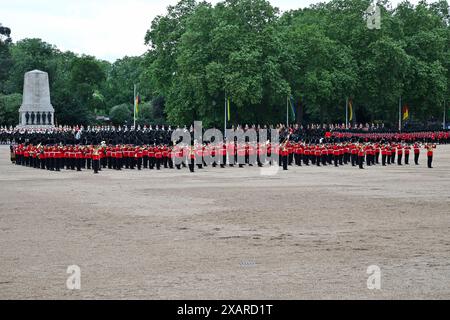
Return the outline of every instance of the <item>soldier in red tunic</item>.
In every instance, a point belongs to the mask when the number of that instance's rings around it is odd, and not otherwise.
[[[160,170],[162,161],[162,148],[158,147],[156,147],[155,150],[155,155],[156,169],[159,170]]]
[[[143,148],[138,148],[135,152],[136,162],[137,160],[137,166],[138,170],[140,170],[142,169],[143,153]]]
[[[410,144],[408,144],[404,146],[405,161],[405,165],[409,165],[409,159],[411,147]]]
[[[418,160],[419,162],[420,150],[420,145],[417,143],[415,143],[413,147],[414,151],[414,159],[415,165],[419,165]]]
[[[433,149],[435,149],[437,145],[429,143],[426,147],[427,151],[428,164],[428,168],[432,168],[433,154]]]
[[[189,164],[188,164],[190,172],[192,172],[192,174],[195,170],[195,166],[196,154],[193,146],[192,145],[189,149],[188,160],[189,160]]]
[[[149,169],[153,170],[155,165],[155,151],[156,147],[154,146],[150,146],[148,150],[149,165]]]
[[[288,170],[288,152],[286,144],[287,144],[287,141],[286,141],[282,143],[280,147],[280,155],[283,168],[284,171]]]
[[[363,164],[364,164],[365,152],[364,146],[359,146],[358,155],[358,161],[359,167],[360,169],[364,169]]]
[[[92,158],[93,163],[94,174],[98,174],[98,173],[100,166],[100,154],[98,146],[93,149]]]
[[[400,167],[402,165],[403,149],[402,145],[399,144],[397,147],[397,163]]]

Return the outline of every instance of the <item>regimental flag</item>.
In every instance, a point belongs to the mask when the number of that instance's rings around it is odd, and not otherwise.
[[[141,103],[141,99],[139,93],[138,93],[135,98],[134,101],[134,105],[136,116],[139,112],[139,104]]]
[[[353,119],[353,104],[351,99],[350,98],[348,103],[349,113],[349,121],[350,123]]]
[[[230,107],[230,98],[228,98],[227,101],[227,116],[229,122],[231,118]]]
[[[293,97],[292,94],[289,98],[289,102],[293,117],[294,121],[296,118],[295,108],[294,105],[295,107],[295,102]]]
[[[407,120],[409,117],[409,109],[408,105],[405,104],[403,107],[402,116],[403,114],[402,118],[403,120]]]

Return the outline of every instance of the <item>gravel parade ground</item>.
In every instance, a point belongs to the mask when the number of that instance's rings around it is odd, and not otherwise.
[[[432,169],[426,168],[426,150],[421,151],[420,166],[376,166],[361,170],[350,167],[292,167],[273,176],[263,176],[257,167],[236,168],[206,168],[191,174],[186,167],[181,170],[103,170],[98,176],[87,170],[80,173],[64,170],[60,173],[12,165],[9,159],[9,146],[0,146],[0,299],[367,299],[450,299],[450,145],[437,146]],[[71,264],[81,267],[81,290],[70,290],[66,287],[67,269]],[[367,286],[367,268],[372,265],[380,266],[381,274],[381,290],[369,290]]]

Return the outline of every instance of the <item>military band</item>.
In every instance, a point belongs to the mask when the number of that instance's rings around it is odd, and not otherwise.
[[[433,154],[436,144],[428,143],[423,144],[419,143],[414,144],[389,142],[381,143],[360,142],[328,143],[314,143],[299,141],[291,141],[287,138],[278,146],[272,147],[270,140],[263,143],[244,143],[232,142],[174,145],[145,145],[141,146],[127,145],[107,145],[104,141],[99,145],[82,146],[78,145],[45,145],[19,144],[11,147],[11,161],[17,165],[53,171],[68,170],[80,171],[85,170],[93,170],[95,174],[103,169],[120,170],[124,169],[140,171],[144,169],[151,170],[174,169],[179,170],[188,167],[191,172],[195,172],[195,166],[199,170],[209,166],[216,168],[232,167],[237,164],[240,169],[246,166],[266,166],[277,163],[285,172],[290,167],[297,167],[313,165],[318,167],[325,166],[339,167],[348,166],[361,168],[375,166],[380,164],[384,167],[396,164],[398,166],[409,165],[409,154],[413,149],[414,157],[414,164],[418,167],[421,148],[427,151],[428,167],[432,169]]]

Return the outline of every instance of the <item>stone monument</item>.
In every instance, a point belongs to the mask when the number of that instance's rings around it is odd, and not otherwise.
[[[23,99],[22,104],[19,110],[19,127],[34,127],[39,128],[54,127],[54,109],[50,101],[50,95],[48,75],[46,72],[36,70],[26,72],[24,78]]]

